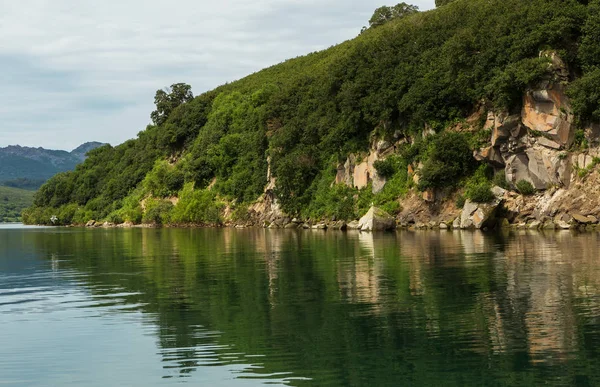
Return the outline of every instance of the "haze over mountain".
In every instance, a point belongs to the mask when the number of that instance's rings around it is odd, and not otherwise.
[[[35,189],[48,179],[58,173],[73,170],[75,166],[85,160],[87,152],[105,144],[98,142],[87,142],[70,151],[45,149],[41,147],[36,148],[30,147],[24,147],[17,145],[8,146],[0,149],[0,185],[4,185],[22,188]]]

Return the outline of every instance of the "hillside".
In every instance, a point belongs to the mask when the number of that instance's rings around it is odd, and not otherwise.
[[[34,193],[30,191],[21,189],[0,186],[0,223],[7,222],[17,222],[21,221],[21,214],[24,209],[32,205]]]
[[[397,222],[444,221],[474,204],[495,201],[492,187],[497,184],[525,201],[530,194],[542,195],[586,174],[570,174],[573,169],[594,171],[593,155],[585,153],[595,140],[594,127],[600,119],[600,1],[550,0],[457,0],[429,12],[411,12],[377,24],[350,40],[328,49],[287,61],[193,98],[186,84],[175,84],[169,92],[157,91],[153,123],[135,139],[115,147],[105,146],[92,151],[89,158],[74,171],[57,175],[41,188],[24,220],[31,223],[45,223],[56,213],[63,224],[102,220],[112,222],[194,224],[229,222],[281,226],[294,217],[306,220],[353,220],[365,213],[373,202],[396,217]],[[583,154],[584,163],[570,162]]]
[[[96,142],[88,142],[78,147],[70,152],[59,150],[50,150],[42,148],[36,148],[16,146],[11,146],[0,148],[0,185],[5,185],[28,189],[36,189],[45,181],[57,173],[74,169],[76,165],[85,159],[85,153],[104,144]]]

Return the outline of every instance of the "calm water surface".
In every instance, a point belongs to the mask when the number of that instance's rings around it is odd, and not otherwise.
[[[413,232],[370,234],[313,231],[206,229],[195,230],[22,228],[0,225],[0,385],[29,386],[146,386],[175,384],[219,386],[291,385],[295,386],[506,385],[600,385],[600,234],[575,234],[568,232],[487,234],[466,232]]]

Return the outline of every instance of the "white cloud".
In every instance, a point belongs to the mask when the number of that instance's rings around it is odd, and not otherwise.
[[[171,1],[129,0],[94,2],[87,0],[36,0],[18,1],[0,0],[0,81],[3,91],[0,95],[0,146],[14,144],[69,149],[85,141],[96,140],[116,144],[133,137],[148,124],[155,90],[177,82],[190,83],[197,94],[289,58],[325,48],[355,36],[367,22],[374,9],[381,5],[380,0],[218,0],[177,0]],[[423,9],[433,8],[433,0],[413,1]]]

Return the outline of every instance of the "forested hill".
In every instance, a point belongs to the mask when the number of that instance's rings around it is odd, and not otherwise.
[[[24,147],[16,145],[0,148],[0,185],[5,185],[19,188],[36,189],[44,182],[57,173],[74,169],[76,165],[84,160],[87,152],[104,144],[97,142],[88,142],[69,152],[61,150],[51,150],[42,148]]]
[[[478,111],[520,111],[526,90],[549,75],[550,57],[560,57],[569,70],[564,80],[579,127],[600,119],[600,1],[552,0],[454,0],[425,13],[405,4],[377,9],[368,27],[354,39],[320,52],[292,59],[195,97],[184,83],[156,92],[156,109],[151,115],[153,122],[134,139],[115,147],[106,146],[90,151],[90,157],[74,171],[57,175],[42,187],[35,197],[35,205],[26,212],[26,222],[45,224],[54,213],[61,223],[83,223],[90,219],[117,222],[213,223],[226,218],[245,219],[258,207],[250,206],[264,193],[267,183],[285,214],[301,217],[349,219],[361,214],[372,201],[393,213],[401,210],[397,199],[411,190],[442,189],[458,185],[468,179],[485,185],[492,176],[480,168],[471,153],[490,137],[484,129],[485,113],[473,126],[481,129],[466,132],[448,131]],[[378,165],[378,171],[388,179],[385,188],[374,195],[372,189],[333,184],[338,166],[351,154],[365,158],[374,139],[396,144],[394,155]],[[418,183],[407,175],[408,165],[423,165]]]

